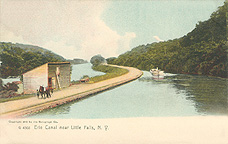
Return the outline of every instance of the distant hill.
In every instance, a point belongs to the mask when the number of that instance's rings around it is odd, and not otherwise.
[[[0,42],[0,60],[2,63],[0,67],[0,77],[5,78],[9,76],[18,76],[32,69],[48,62],[62,62],[66,61],[63,57],[43,48],[36,46],[20,44],[15,44],[7,42]]]
[[[72,60],[68,59],[66,60],[69,62],[73,65],[79,64],[88,63],[88,61],[82,59],[78,59],[76,58]]]
[[[32,45],[25,44],[15,43],[15,44],[10,42],[4,43],[6,42],[0,42],[0,47],[1,49],[1,45],[6,44],[12,45],[10,46],[13,47],[18,47],[26,51],[26,52],[30,51],[34,52],[38,52],[44,54],[46,53],[44,52],[52,53],[55,58],[63,61],[66,59],[61,56],[51,51],[41,47]]]
[[[178,39],[171,40],[163,42],[155,43],[144,45],[139,46],[125,53],[118,56],[118,58],[108,58],[107,61],[108,63],[112,64],[136,67],[142,70],[149,70],[158,67],[166,72],[177,73],[199,74],[206,75],[216,76],[221,77],[228,77],[228,60],[227,62],[228,54],[228,50],[227,33],[228,25],[226,22],[228,11],[228,6],[227,2],[224,2],[224,5],[218,8],[218,10],[212,13],[209,19],[203,22],[197,23],[195,29],[194,29],[186,35]]]

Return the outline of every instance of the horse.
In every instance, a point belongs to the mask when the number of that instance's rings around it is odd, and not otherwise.
[[[53,89],[51,88],[47,88],[49,87],[45,88],[42,86],[40,86],[38,90],[37,88],[37,95],[38,99],[40,94],[42,99],[43,97],[45,100],[47,96],[47,98],[49,98],[51,97],[51,93],[53,93]],[[45,96],[46,94],[46,97]]]
[[[53,90],[54,89],[50,88],[47,87],[45,92],[47,97],[47,98],[51,97],[51,94],[53,94]]]

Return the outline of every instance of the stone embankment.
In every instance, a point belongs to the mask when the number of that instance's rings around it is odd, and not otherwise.
[[[91,84],[83,84],[73,85],[67,88],[65,88],[59,91],[55,92],[51,98],[43,99],[39,99],[35,96],[31,98],[12,101],[1,103],[0,104],[0,118],[15,118],[26,117],[26,116],[40,111],[58,106],[72,101],[79,100],[98,93],[132,81],[140,77],[143,73],[139,70],[135,68],[129,67],[110,65],[113,66],[123,68],[128,70],[129,72],[128,73],[121,76],[110,79],[95,83]]]

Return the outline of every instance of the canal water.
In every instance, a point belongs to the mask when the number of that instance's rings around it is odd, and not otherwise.
[[[76,102],[72,102],[55,108],[43,111],[35,115],[31,116],[31,118],[59,118],[88,119],[111,118],[149,117],[189,116],[210,115],[228,115],[228,80],[220,78],[193,75],[173,74],[168,74],[162,79],[153,79],[151,75],[148,71],[145,71],[142,77],[136,80],[126,84]],[[72,80],[77,80],[84,75],[94,76],[103,74],[104,73],[93,71],[91,68],[91,64],[87,63],[88,64],[74,65],[73,67],[72,76]]]

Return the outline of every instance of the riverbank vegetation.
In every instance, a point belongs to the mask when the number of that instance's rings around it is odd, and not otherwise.
[[[119,76],[123,75],[129,72],[128,71],[128,70],[116,67],[105,65],[95,65],[97,66],[93,66],[92,69],[96,71],[100,71],[106,73],[105,75],[97,76],[90,78],[90,81],[95,82],[97,82],[113,78]]]
[[[128,73],[128,70],[112,66],[110,66],[106,65],[107,62],[105,58],[104,58],[100,55],[96,55],[91,58],[90,62],[93,66],[92,67],[93,70],[103,72],[107,74],[103,75],[97,76],[90,78],[90,83],[98,82],[101,81],[113,78]]]
[[[128,73],[128,70],[116,67],[115,67],[101,64],[99,65],[93,65],[92,68],[93,70],[102,72],[106,73],[104,75],[100,75],[92,77],[90,77],[87,75],[84,76],[80,79],[84,79],[88,77],[89,79],[89,81],[85,83],[94,83],[109,79],[120,76],[125,74]],[[70,83],[75,84],[79,84],[81,80],[77,81],[73,81]]]
[[[228,4],[225,2],[223,6],[219,7],[217,11],[213,12],[210,17],[210,19],[203,22],[199,22],[193,30],[186,35],[178,39],[171,40],[163,42],[142,45],[132,49],[132,50],[118,56],[118,58],[108,58],[107,61],[109,64],[113,64],[127,66],[135,67],[142,70],[149,70],[158,67],[166,72],[175,73],[179,73],[198,74],[215,76],[227,78],[228,76],[228,70],[227,68],[228,64],[227,60],[228,54],[227,29],[228,25],[227,26],[226,21],[228,10]]]

